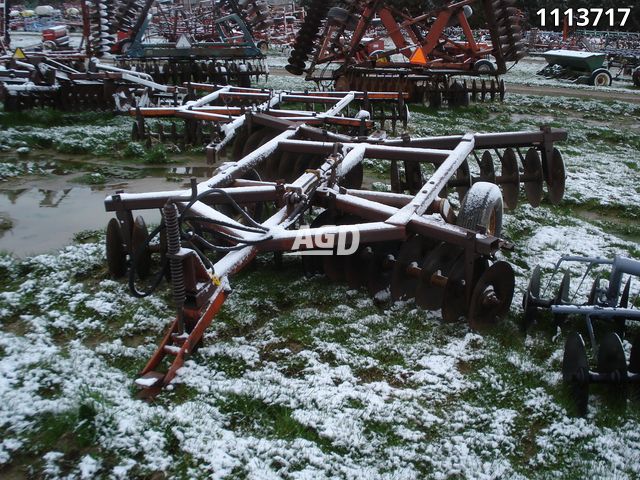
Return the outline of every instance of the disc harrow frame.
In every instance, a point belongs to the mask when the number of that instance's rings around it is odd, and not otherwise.
[[[186,89],[178,86],[164,85],[153,81],[152,77],[144,73],[124,69],[102,63],[96,59],[88,60],[84,55],[76,53],[55,55],[31,52],[25,52],[25,58],[21,60],[11,58],[5,62],[6,68],[0,74],[0,98],[4,103],[5,111],[19,111],[31,108],[48,106],[65,111],[94,110],[128,111],[131,106],[177,105],[186,93]]]
[[[105,209],[116,213],[109,225],[107,240],[107,261],[114,277],[129,269],[129,283],[135,296],[148,295],[168,273],[171,279],[177,316],[136,382],[143,396],[153,396],[174,379],[185,359],[201,342],[203,334],[231,291],[229,277],[249,264],[257,254],[268,252],[304,254],[306,250],[323,250],[326,261],[304,256],[306,269],[322,269],[331,278],[347,280],[353,287],[364,286],[381,301],[387,288],[400,298],[424,295],[432,309],[442,308],[444,319],[454,321],[464,317],[477,329],[492,325],[509,310],[513,292],[513,271],[508,263],[494,259],[497,251],[508,245],[499,238],[499,232],[487,233],[502,210],[501,193],[493,183],[469,181],[469,193],[489,199],[479,208],[460,212],[458,219],[446,197],[447,185],[477,149],[536,148],[548,160],[554,151],[554,143],[566,139],[565,131],[544,128],[539,131],[465,135],[444,137],[388,139],[375,134],[353,136],[329,132],[313,125],[266,116],[254,116],[277,128],[268,135],[244,142],[253,146],[237,160],[221,164],[212,178],[199,183],[192,179],[191,189],[137,194],[118,192],[105,198]],[[414,192],[381,192],[362,189],[362,166],[365,158],[433,167],[433,171]],[[162,209],[162,224],[149,235],[143,220],[133,213],[151,209]],[[343,262],[334,261],[335,249],[322,247],[327,238],[341,238],[349,253]],[[160,255],[160,269],[154,277],[145,269],[150,255]],[[308,229],[295,229],[308,213],[324,209]],[[343,109],[356,100],[357,92],[343,92],[337,103]],[[140,291],[138,284],[147,273],[150,290]],[[445,268],[442,251],[452,257]],[[478,220],[471,228],[460,226]],[[159,244],[150,242],[159,235]]]
[[[348,1],[344,8],[319,0],[313,0],[309,6],[307,17],[298,34],[286,69],[292,74],[301,75],[306,72],[306,79],[318,82],[334,81],[337,89],[378,90],[402,90],[408,92],[411,101],[421,101],[437,108],[445,101],[451,106],[466,106],[470,100],[505,98],[504,84],[498,76],[507,72],[507,62],[517,62],[525,55],[521,38],[521,13],[513,6],[514,0],[466,0],[451,2],[427,12],[421,11],[416,17],[384,0]],[[472,5],[482,7],[491,39],[491,45],[478,42],[474,37],[468,19],[472,12]],[[458,79],[462,75],[471,76],[487,75],[493,78],[488,81]],[[451,31],[453,27],[459,29],[462,40],[455,40]],[[375,25],[374,18],[379,21],[380,26]]]
[[[394,134],[399,123],[406,128],[409,117],[404,94],[395,92],[329,92],[307,91],[275,92],[271,90],[196,83],[187,83],[183,85],[189,92],[182,105],[173,107],[147,108],[132,108],[128,113],[136,118],[132,130],[132,140],[143,140],[150,144],[166,140],[187,145],[206,145],[208,163],[215,163],[221,150],[241,133],[249,134],[256,128],[264,127],[273,130],[287,129],[291,122],[317,126],[341,132],[354,132],[363,135],[375,126],[383,129],[388,125]],[[181,131],[172,123],[170,131],[166,131],[166,119],[180,120],[183,125]],[[202,98],[195,97],[203,93]]]
[[[617,333],[624,339],[626,320],[640,320],[640,309],[630,308],[629,304],[633,305],[631,289],[633,277],[640,277],[640,261],[615,255],[613,259],[564,255],[558,260],[546,285],[541,290],[541,267],[535,267],[523,298],[523,307],[524,313],[522,327],[526,331],[537,321],[539,309],[552,312],[554,324],[559,325],[569,316],[584,317],[592,346],[597,346],[592,319],[599,319],[614,325]],[[603,266],[610,266],[609,284],[606,289],[601,286],[602,276],[596,275],[588,296],[583,303],[576,301],[582,286],[594,269]],[[580,264],[586,266],[577,288],[571,293],[571,275],[568,269],[561,270],[566,263]],[[552,297],[547,297],[553,281],[563,271],[557,293]],[[623,276],[628,277],[623,286]]]

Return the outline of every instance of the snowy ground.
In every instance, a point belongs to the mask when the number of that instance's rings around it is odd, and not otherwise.
[[[232,279],[234,290],[217,321],[206,334],[206,344],[184,366],[173,388],[151,405],[135,399],[133,382],[172,316],[168,291],[143,301],[129,297],[125,283],[110,280],[106,271],[101,232],[56,253],[20,260],[0,255],[0,476],[4,478],[562,478],[638,478],[640,474],[640,409],[631,402],[627,409],[606,402],[601,390],[594,388],[587,419],[574,418],[560,378],[564,333],[542,325],[524,340],[518,329],[521,296],[532,267],[541,263],[547,272],[561,253],[609,256],[618,253],[640,258],[640,108],[626,103],[512,95],[505,104],[476,105],[466,110],[437,112],[415,107],[410,126],[412,135],[537,128],[541,122],[569,129],[570,139],[562,148],[568,172],[566,201],[557,208],[545,202],[538,210],[524,204],[505,218],[505,235],[516,244],[516,251],[506,254],[517,272],[517,291],[509,318],[494,331],[481,336],[462,325],[442,325],[439,312],[423,312],[412,301],[378,308],[364,292],[329,283],[324,277],[304,278],[299,263],[289,260],[278,270],[265,255],[254,268]],[[81,130],[85,143],[112,133],[108,124]],[[271,77],[271,86],[298,87],[289,77]],[[0,142],[17,148],[5,135]],[[40,138],[36,127],[28,135]]]

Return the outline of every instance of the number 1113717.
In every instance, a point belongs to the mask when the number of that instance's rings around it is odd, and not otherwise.
[[[564,11],[558,8],[553,9],[549,11],[544,7],[536,12],[540,19],[540,27],[554,26],[558,27],[562,25],[565,17],[569,26],[586,27],[593,27],[604,26],[612,28],[615,27],[624,27],[629,17],[631,10],[630,6],[625,8],[611,8],[607,9],[601,8],[580,8],[576,9],[570,8]]]

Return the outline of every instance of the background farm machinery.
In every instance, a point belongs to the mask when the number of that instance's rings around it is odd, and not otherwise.
[[[243,126],[234,132],[247,147],[230,161],[221,164],[212,178],[197,184],[194,179],[189,190],[135,194],[119,192],[106,198],[105,209],[116,212],[107,229],[107,258],[110,272],[115,276],[127,275],[134,295],[148,295],[167,275],[171,280],[177,316],[137,381],[144,395],[153,395],[170,382],[188,355],[200,344],[204,332],[230,292],[228,277],[242,269],[260,252],[304,253],[312,249],[316,255],[302,255],[305,272],[323,273],[335,281],[345,281],[353,288],[364,287],[380,301],[415,298],[417,305],[430,310],[442,309],[444,321],[457,321],[465,316],[474,329],[493,324],[509,311],[514,287],[513,268],[506,262],[497,260],[495,255],[505,243],[500,239],[503,203],[502,188],[507,206],[515,208],[520,184],[524,184],[527,198],[536,206],[540,201],[545,180],[553,203],[561,200],[564,189],[564,165],[554,142],[566,139],[566,132],[544,128],[538,131],[422,138],[389,138],[369,129],[352,135],[339,132],[348,120],[359,129],[366,116],[362,112],[366,97],[359,92],[334,93],[320,129],[312,118],[268,111],[248,115]],[[392,192],[363,189],[364,159],[390,162]],[[161,224],[149,234],[144,220],[133,212],[152,209],[162,210]],[[329,238],[342,238],[351,255],[339,257]],[[400,101],[395,94],[370,94],[369,103]],[[454,190],[459,197],[461,207],[457,212],[447,197]],[[252,93],[246,90],[227,97],[227,108],[234,101]],[[500,174],[496,174],[490,151],[497,153],[502,167]],[[361,113],[353,117],[338,117],[348,106]],[[295,229],[311,219],[309,228]],[[256,104],[263,92],[255,90]],[[299,244],[301,234],[308,240]]]
[[[608,259],[573,256],[562,256],[556,264],[546,284],[542,286],[540,266],[535,268],[523,298],[523,328],[527,330],[542,317],[538,314],[541,309],[551,311],[553,325],[558,327],[566,323],[572,318],[583,318],[585,327],[597,365],[593,372],[589,367],[589,358],[582,335],[573,330],[566,339],[562,371],[564,381],[575,404],[578,414],[585,415],[587,411],[590,384],[604,384],[618,403],[625,401],[629,385],[634,389],[636,399],[640,399],[640,336],[633,342],[628,365],[622,342],[626,335],[627,321],[640,321],[640,311],[637,307],[640,293],[633,294],[632,279],[640,280],[640,260],[621,257]],[[551,285],[566,264],[583,266],[584,271],[577,286],[572,288],[570,271],[565,269],[555,295],[551,291]],[[596,332],[602,326],[606,331],[599,342],[596,337]],[[585,280],[594,276],[593,283],[584,290]]]
[[[154,5],[154,1],[112,3],[98,0],[82,2],[84,25],[84,52],[64,49],[44,52],[20,51],[5,59],[5,69],[0,71],[0,95],[8,111],[41,106],[49,106],[65,110],[98,109],[125,111],[132,106],[179,105],[185,91],[180,85],[189,81],[247,85],[267,72],[262,53],[256,45],[248,26],[262,28],[269,24],[263,1],[237,3],[231,0],[222,3],[210,2],[192,9],[172,6],[170,11],[160,3]]]
[[[83,9],[87,54],[93,56],[116,55],[117,65],[127,68],[133,67],[150,75],[159,83],[175,83],[187,81],[225,83],[233,83],[243,86],[250,86],[252,76],[259,77],[268,73],[263,54],[254,39],[253,30],[270,26],[267,4],[261,0],[240,2],[229,0],[222,2],[207,2],[191,9],[179,4],[166,5],[155,0],[125,1],[115,4],[103,0],[83,1]]]
[[[8,6],[6,0],[0,0],[0,54],[5,53],[8,48],[9,44],[9,23]]]
[[[409,116],[404,94],[396,92],[354,92],[354,102],[363,105],[364,110],[354,112],[350,101],[343,110],[347,117],[338,116],[334,108],[335,100],[344,97],[345,92],[275,92],[265,89],[249,89],[238,87],[190,83],[185,85],[189,92],[183,105],[175,107],[149,108],[131,108],[130,113],[136,118],[132,130],[132,139],[136,141],[144,140],[150,147],[154,143],[167,141],[181,145],[206,146],[208,163],[214,163],[218,158],[218,154],[229,142],[233,141],[232,158],[238,158],[268,139],[257,134],[251,137],[245,127],[256,119],[264,119],[266,113],[274,122],[303,121],[307,124],[321,127],[330,126],[335,130],[347,133],[365,134],[375,124],[383,130],[386,126],[394,133],[399,124],[406,128]],[[207,94],[197,100],[195,95],[202,92]]]
[[[605,87],[611,85],[613,77],[609,69],[604,66],[606,58],[606,54],[602,52],[594,52],[567,50],[550,50],[541,54],[549,64],[537,73],[547,78],[556,78],[577,83],[588,84],[601,87]]]
[[[299,32],[286,68],[291,73],[298,75],[306,73],[306,78],[317,82],[334,81],[337,89],[407,91],[411,101],[424,101],[438,107],[444,99],[453,105],[465,105],[471,98],[504,98],[504,83],[497,77],[507,71],[507,62],[516,62],[524,56],[521,40],[521,17],[512,0],[467,0],[451,3],[412,15],[383,0],[351,1],[343,8],[321,0],[314,0],[310,3],[305,20]],[[472,14],[472,5],[483,10],[490,42],[479,42],[474,36],[468,19]],[[494,77],[490,82],[481,79],[468,82],[460,77],[486,75]],[[454,38],[454,26],[460,36],[460,41]],[[393,45],[388,45],[385,39],[390,39]]]
[[[162,85],[153,81],[152,77],[144,73],[122,69],[95,61],[86,63],[84,55],[75,53],[47,54],[31,52],[5,59],[4,69],[0,69],[0,98],[4,103],[4,111],[19,111],[36,107],[51,107],[65,111],[92,110],[127,111],[133,105],[162,105],[169,104],[178,105],[187,90],[181,87]]]

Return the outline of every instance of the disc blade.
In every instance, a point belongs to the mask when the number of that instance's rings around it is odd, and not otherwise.
[[[546,180],[548,189],[549,198],[552,204],[556,205],[560,203],[564,195],[566,177],[565,168],[562,156],[560,152],[557,148],[553,148],[553,153],[550,159],[547,159],[547,176]]]
[[[415,297],[417,305],[427,310],[436,310],[441,308],[443,299],[444,291],[443,287],[434,282],[434,278],[438,272],[442,276],[446,277],[454,264],[461,254],[461,250],[444,243],[443,242],[425,255],[421,268],[422,270],[416,289]]]
[[[494,325],[508,313],[513,299],[515,284],[515,275],[513,269],[509,263],[502,261],[498,261],[491,266],[479,279],[475,286],[472,294],[468,318],[470,326],[475,330],[481,330],[487,327]]]
[[[577,332],[571,332],[566,339],[562,367],[562,371],[563,381],[568,390],[577,412],[581,416],[586,415],[588,402],[589,390],[589,374],[588,359],[583,339]]]
[[[288,182],[290,182],[295,179],[294,174],[294,169],[296,157],[295,153],[288,151],[284,151],[279,159],[278,168],[277,179],[283,179]]]
[[[422,259],[428,250],[430,245],[425,241],[425,237],[418,235],[413,235],[403,243],[397,255],[391,277],[391,296],[393,300],[406,299],[415,297],[416,288],[419,280],[418,277],[411,275],[406,271],[409,265],[415,262],[419,263]]]
[[[629,362],[628,369],[629,374],[636,375],[640,375],[640,335],[637,335],[632,345]],[[636,402],[640,401],[640,383],[636,382],[631,382],[629,386],[629,396],[632,401]]]
[[[457,170],[455,177],[456,181],[460,182],[462,184],[458,186],[457,185],[456,190],[459,200],[462,201],[462,200],[470,188],[472,184],[472,178],[470,173],[470,169],[467,161],[464,161]]]
[[[616,333],[621,337],[619,338],[625,338],[626,334],[626,318],[621,316],[617,316],[612,318],[614,323]],[[631,284],[631,277],[629,277],[626,283],[618,305],[619,308],[628,308],[630,292]]]
[[[366,284],[366,267],[369,260],[373,253],[372,247],[365,245],[361,245],[359,249],[352,255],[346,256],[344,260],[345,278],[350,289],[356,289]]]
[[[114,278],[119,278],[125,275],[127,269],[126,258],[126,252],[123,243],[123,239],[119,222],[116,218],[112,218],[108,223],[106,235],[106,252],[107,264],[109,272]]]
[[[571,273],[567,270],[564,274],[553,302],[556,305],[565,305],[569,304],[569,292],[571,280]],[[557,327],[562,324],[568,316],[567,314],[554,313],[553,317],[554,323]]]
[[[452,267],[448,276],[448,280],[444,289],[442,308],[442,316],[445,323],[452,323],[460,321],[467,313],[467,303],[465,297],[465,291],[462,279],[464,275],[464,259],[460,256]]]
[[[527,178],[527,180],[524,187],[527,200],[532,207],[538,207],[541,202],[543,194],[543,182],[542,165],[538,151],[534,148],[530,148],[527,152],[524,159],[524,174]]]
[[[149,275],[151,263],[151,255],[147,241],[148,231],[144,220],[142,216],[137,216],[134,221],[133,229],[131,239],[133,258],[132,265],[135,265],[136,272],[140,279],[144,279]]]
[[[310,276],[316,274],[323,273],[323,262],[321,256],[301,255],[303,267],[303,269],[306,275]],[[323,210],[311,223],[309,228],[317,228],[326,225],[335,224],[335,214],[329,210]]]
[[[480,180],[486,182],[495,183],[496,181],[495,166],[494,168],[493,158],[490,151],[486,150],[483,154],[479,162],[480,174]]]
[[[328,278],[335,282],[344,281],[346,278],[346,258],[355,256],[353,254],[348,256],[342,255],[338,255],[334,249],[334,254],[322,257],[323,259],[323,269]],[[350,225],[358,223],[363,220],[361,218],[354,215],[342,215],[336,219],[336,225]],[[312,161],[319,161],[321,160],[315,159]]]
[[[541,271],[540,266],[536,266],[533,272],[523,299],[523,308],[524,312],[523,321],[523,327],[525,331],[536,321],[537,306],[536,302],[539,300],[540,292],[540,283]]]
[[[590,305],[594,305],[599,302],[600,285],[601,279],[598,275],[594,280],[589,294],[587,300],[587,304]]]
[[[391,269],[386,266],[388,255],[396,256],[400,247],[400,242],[387,242],[377,243],[372,245],[373,255],[367,260],[366,267],[366,286],[370,295],[374,296],[379,292],[389,287],[392,273]]]
[[[518,203],[519,187],[519,174],[517,158],[513,148],[507,148],[501,158],[502,167],[501,176],[501,181],[500,185],[503,192],[503,200],[508,209],[515,209]]]
[[[623,346],[619,336],[615,333],[611,332],[602,339],[598,353],[598,372],[602,374],[607,374],[610,380],[605,383],[608,400],[623,408],[626,404],[627,384],[628,376],[627,365]]]

